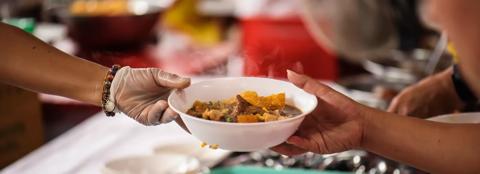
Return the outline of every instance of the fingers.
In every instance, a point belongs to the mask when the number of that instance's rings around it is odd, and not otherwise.
[[[164,112],[167,107],[168,109],[168,105],[167,102],[163,100],[160,100],[155,103],[149,106],[148,106],[142,111],[140,120],[136,120],[138,121],[142,120],[143,121],[145,125],[157,125],[163,122],[159,119],[161,119]]]
[[[402,93],[401,93],[393,99],[390,105],[387,110],[389,112],[401,115],[407,115],[412,114],[410,108],[407,104],[411,104],[411,102],[405,102],[405,99],[402,97]]]
[[[138,116],[133,119],[137,120],[140,123],[148,126],[149,125],[157,125],[162,123],[166,123],[170,122],[174,120],[178,117],[178,114],[169,108],[167,102],[164,100],[160,100],[155,103],[146,107],[142,111]]]
[[[398,97],[395,97],[390,104],[387,110],[389,112],[393,113],[397,113],[398,111],[399,105],[399,101]]]
[[[171,109],[169,108],[167,108],[164,112],[162,117],[161,119],[161,123],[168,123],[179,118],[177,113]]]
[[[324,100],[329,103],[343,104],[345,101],[349,101],[349,99],[343,95],[342,95],[329,87],[307,76],[299,74],[289,70],[287,70],[287,76],[290,81],[295,85],[303,89],[307,92],[315,95],[319,98]]]
[[[288,78],[292,83],[310,93],[317,95],[318,97],[322,97],[325,94],[329,93],[334,90],[327,86],[322,84],[315,80],[310,78],[310,77],[293,72],[294,71],[287,70],[287,74]]]
[[[298,136],[292,136],[288,138],[287,143],[291,145],[295,146],[301,149],[309,149],[311,150],[315,149],[319,150],[317,146],[311,143],[310,142],[309,140],[302,138]]]
[[[296,73],[290,70],[287,70],[287,77],[294,85],[298,86],[298,87],[303,89],[305,85],[309,79],[307,76],[304,76]]]
[[[170,73],[163,71],[159,69],[154,68],[150,68],[150,72],[151,71],[154,78],[154,79],[159,86],[164,87],[181,89],[189,86],[190,84],[190,78],[181,77],[175,74]]]
[[[284,155],[291,156],[299,155],[307,152],[306,150],[296,147],[296,146],[285,143],[284,143],[282,144],[281,144],[271,148],[271,150],[272,150]]]

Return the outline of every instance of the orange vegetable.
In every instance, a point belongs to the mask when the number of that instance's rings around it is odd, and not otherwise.
[[[237,122],[240,123],[253,123],[258,122],[258,117],[254,115],[238,115],[237,118]]]
[[[254,91],[246,91],[240,94],[246,101],[255,106],[263,108],[272,109],[276,109],[283,108],[285,105],[285,93],[279,93],[264,97],[260,96]]]

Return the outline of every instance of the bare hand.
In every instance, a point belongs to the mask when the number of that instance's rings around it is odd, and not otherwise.
[[[416,84],[405,89],[393,99],[387,111],[402,115],[406,115],[425,118],[437,115],[451,113],[463,107],[461,100],[457,96],[455,92],[454,87],[451,81],[451,68],[434,76],[428,77]]]
[[[297,74],[290,71],[288,73],[288,79],[297,86],[318,97],[318,107],[309,115],[304,120],[296,133],[287,140],[287,142],[273,148],[273,150],[286,155],[295,155],[310,151],[316,153],[325,154],[339,152],[354,148],[359,147],[361,143],[363,134],[363,123],[364,115],[368,108],[356,102],[328,87],[306,76]]]

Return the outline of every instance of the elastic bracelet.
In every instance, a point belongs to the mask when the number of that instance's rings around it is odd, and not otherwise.
[[[113,65],[109,71],[108,72],[104,80],[103,90],[102,97],[102,108],[106,115],[110,117],[113,117],[115,114],[114,109],[115,111],[115,104],[114,102],[110,100],[110,88],[113,80],[117,72],[120,68],[120,66],[118,65]]]

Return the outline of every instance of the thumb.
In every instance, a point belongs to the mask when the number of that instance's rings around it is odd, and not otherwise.
[[[317,152],[317,153],[319,152],[321,147],[311,139],[306,139],[302,137],[296,136],[295,135],[290,137],[289,137],[286,142],[287,144],[292,145],[298,148],[308,150],[306,151]]]
[[[182,77],[172,73],[166,72],[162,70],[154,68],[152,68],[151,71],[154,79],[157,84],[162,87],[172,88],[176,88],[179,89],[188,87],[190,84],[190,78]]]
[[[344,104],[351,99],[339,93],[333,89],[321,83],[320,82],[305,75],[299,74],[289,70],[287,70],[287,76],[289,80],[290,81],[295,85],[309,93],[310,93],[327,102],[327,103],[339,105]]]
[[[305,75],[299,74],[290,70],[287,70],[287,76],[290,82],[294,83],[293,84],[309,93],[316,95],[316,96],[321,98],[325,96],[327,94],[333,93],[333,89],[325,85],[320,83],[320,82],[309,77]]]
[[[287,70],[287,76],[288,80],[292,82],[292,83],[298,87],[303,89],[305,85],[309,79],[307,76],[301,75],[296,73],[296,72],[289,70]]]

